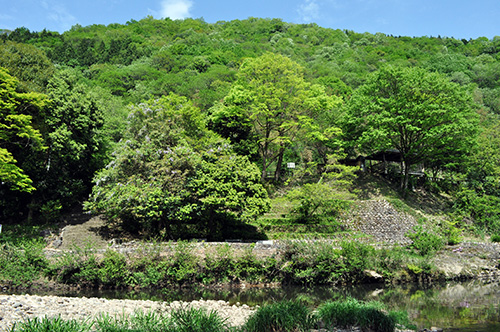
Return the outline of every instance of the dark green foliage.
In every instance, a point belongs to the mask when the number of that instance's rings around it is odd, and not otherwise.
[[[391,315],[382,311],[382,307],[380,303],[374,302],[363,303],[351,298],[341,301],[328,302],[321,305],[318,309],[318,316],[327,328],[340,327],[347,327],[358,326],[364,329],[368,329],[375,332],[393,332],[396,325],[396,315]]]
[[[495,242],[496,243],[500,242],[500,234],[495,234],[491,235],[491,239],[490,237],[491,242]]]
[[[265,332],[269,331],[282,332],[290,332],[309,331],[313,326],[314,322],[308,309],[304,304],[294,301],[284,301],[262,306],[248,319],[243,329],[248,332]]]

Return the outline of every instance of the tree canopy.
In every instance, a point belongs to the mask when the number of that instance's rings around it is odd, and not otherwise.
[[[27,174],[19,166],[12,152],[13,149],[31,149],[32,151],[44,149],[43,140],[39,131],[33,127],[32,118],[28,113],[30,108],[42,108],[47,102],[46,96],[35,93],[19,93],[15,91],[19,81],[9,74],[5,68],[0,67],[0,187],[7,186],[12,190],[31,192],[35,189],[33,182]]]
[[[244,156],[236,156],[227,142],[207,129],[204,117],[195,106],[184,97],[171,94],[158,99],[153,99],[133,107],[129,116],[129,123],[125,137],[113,153],[113,159],[110,164],[96,175],[96,184],[87,205],[88,209],[105,212],[112,219],[122,220],[126,228],[135,231],[145,231],[156,236],[160,235],[165,238],[174,238],[190,235],[212,238],[220,237],[220,227],[224,222],[252,219],[266,211],[269,206],[267,193],[260,182],[258,169]]]
[[[477,116],[471,99],[467,92],[456,84],[449,81],[443,76],[417,68],[394,68],[388,67],[373,74],[366,83],[355,92],[347,104],[346,126],[354,136],[354,142],[363,152],[375,152],[390,149],[397,149],[401,156],[403,167],[403,175],[401,179],[401,190],[406,190],[408,186],[408,176],[412,165],[423,162],[429,164],[439,161],[443,165],[457,162],[471,149],[477,130]]]
[[[494,224],[500,213],[485,208],[500,199],[496,147],[500,120],[500,37],[462,40],[437,36],[411,37],[328,29],[312,24],[295,24],[276,19],[251,18],[211,24],[201,19],[170,20],[147,17],[122,24],[76,26],[62,33],[47,31],[34,32],[24,28],[0,31],[0,66],[8,69],[8,77],[2,70],[0,134],[2,173],[0,192],[0,214],[13,221],[41,217],[43,221],[57,219],[57,210],[68,212],[85,200],[93,185],[91,178],[100,179],[93,188],[94,208],[139,229],[162,230],[164,235],[210,227],[223,230],[235,220],[244,220],[261,212],[265,199],[252,208],[250,201],[240,201],[241,210],[233,209],[240,196],[253,197],[258,190],[243,195],[239,182],[252,188],[254,172],[270,186],[309,184],[297,193],[303,207],[314,206],[317,198],[329,207],[331,198],[342,191],[336,176],[350,178],[351,170],[343,170],[339,161],[349,163],[343,152],[366,155],[389,148],[399,150],[404,156],[404,175],[416,163],[424,163],[426,172],[425,188],[445,191],[457,201],[457,210],[485,225]],[[168,125],[154,117],[142,116],[139,110],[157,107],[154,101],[160,101]],[[152,153],[153,146],[161,147],[153,151],[175,151],[178,164]],[[118,184],[130,183],[128,194],[119,195]],[[112,161],[123,173],[102,168]],[[474,110],[478,110],[484,119],[478,125]],[[210,213],[217,215],[215,224],[208,225]],[[287,161],[297,164],[293,172],[286,168]],[[171,179],[162,171],[174,171],[178,176]],[[137,210],[126,199],[137,197]],[[407,187],[408,176],[402,176],[400,186]],[[211,189],[200,187],[204,181],[213,185]],[[222,151],[210,155],[208,151],[221,147]],[[130,110],[137,119],[127,118]],[[223,205],[223,197],[232,204]],[[180,108],[176,114],[171,107]],[[183,208],[169,210],[168,206]]]

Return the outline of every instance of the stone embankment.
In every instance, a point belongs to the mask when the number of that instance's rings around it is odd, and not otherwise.
[[[381,244],[381,243],[393,245],[406,245],[411,243],[411,240],[405,235],[412,230],[418,224],[415,218],[409,214],[397,211],[387,200],[368,200],[357,202],[349,217],[346,218],[345,222],[351,230],[359,232],[367,236],[369,242]]]
[[[245,305],[231,305],[226,301],[203,300],[188,302],[181,302],[175,301],[171,302],[128,300],[112,300],[100,298],[81,298],[46,296],[20,295],[0,295],[0,332],[9,332],[14,323],[37,317],[60,317],[65,320],[73,319],[82,321],[95,319],[102,315],[108,315],[112,317],[123,317],[123,315],[132,315],[139,312],[146,312],[167,313],[173,309],[186,308],[190,307],[216,311],[221,317],[227,319],[227,323],[232,326],[241,326],[256,309]]]

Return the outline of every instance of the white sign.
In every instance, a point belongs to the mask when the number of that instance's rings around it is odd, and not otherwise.
[[[291,162],[289,163],[287,163],[287,168],[295,168],[295,163]]]

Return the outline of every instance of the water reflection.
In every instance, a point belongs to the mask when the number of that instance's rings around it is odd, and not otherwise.
[[[349,296],[362,300],[374,300],[382,302],[391,310],[406,310],[409,314],[411,320],[416,323],[419,329],[435,326],[443,328],[447,331],[466,331],[496,332],[500,331],[500,282],[485,283],[476,280],[468,282],[453,282],[423,286],[412,284],[391,286],[375,284],[340,288],[325,287],[303,288],[297,287],[237,289],[233,288],[213,290],[204,288],[194,289],[165,289],[153,292],[125,291],[91,291],[67,292],[50,295],[97,297],[125,299],[158,300],[171,301],[178,300],[187,301],[203,299],[208,300],[224,300],[234,304],[238,302],[242,304],[254,305],[277,301],[284,299],[300,299],[312,307],[326,301],[344,298]]]

